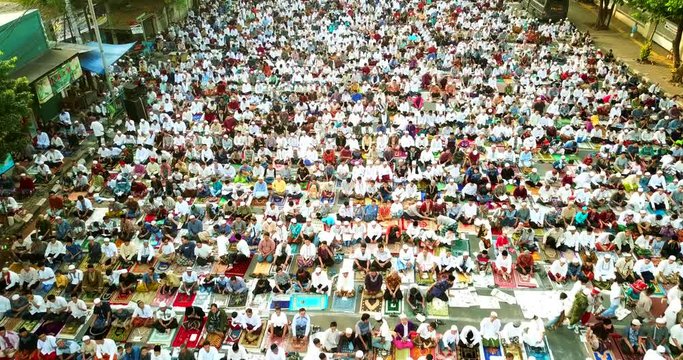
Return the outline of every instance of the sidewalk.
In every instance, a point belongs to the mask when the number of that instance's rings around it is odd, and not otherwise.
[[[595,31],[594,25],[597,15],[597,6],[581,3],[571,0],[569,9],[568,18],[577,28],[583,32],[589,31],[596,47],[606,50],[612,49],[615,56],[630,67],[634,73],[641,75],[647,81],[657,83],[668,96],[678,95],[682,93],[683,88],[669,82],[671,75],[671,61],[666,58],[668,51],[657,44],[653,44],[653,51],[650,57],[654,64],[642,64],[635,61],[639,56],[641,45],[646,41],[639,33],[631,39],[630,34],[630,27],[613,17],[608,30]]]

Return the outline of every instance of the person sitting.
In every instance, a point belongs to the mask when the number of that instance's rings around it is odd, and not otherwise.
[[[207,319],[206,326],[207,337],[206,338],[212,345],[216,347],[220,347],[227,331],[228,327],[228,320],[226,312],[222,309],[218,308],[217,304],[211,303]]]
[[[271,314],[268,324],[268,333],[272,339],[274,337],[282,338],[286,338],[288,332],[288,328],[290,324],[286,316],[282,311],[280,307],[276,305],[275,312]]]
[[[300,249],[299,255],[297,259],[297,263],[300,268],[309,268],[314,266],[317,255],[317,250],[314,244],[309,239],[305,239],[303,244]]]
[[[292,324],[292,334],[294,337],[294,341],[300,344],[306,344],[308,337],[310,333],[311,325],[311,320],[310,315],[306,314],[305,308],[300,308],[298,313],[293,317]]]
[[[496,258],[495,262],[492,265],[493,273],[499,276],[506,281],[510,280],[512,275],[512,258],[509,254],[507,250],[503,250]]]
[[[273,289],[273,293],[283,294],[287,292],[291,288],[292,284],[291,278],[290,278],[289,274],[285,272],[285,267],[283,266],[278,267],[276,275],[274,277],[275,285]]]
[[[138,301],[136,306],[133,312],[131,320],[131,325],[134,327],[152,327],[155,323],[153,310],[150,305],[146,304],[142,301]]]
[[[377,245],[378,249],[374,256],[374,259],[371,266],[371,270],[373,268],[378,271],[386,271],[391,269],[392,265],[391,263],[392,255],[385,247],[384,244],[381,243]]]
[[[417,330],[417,326],[411,321],[408,318],[405,314],[400,314],[399,317],[400,321],[394,328],[394,336],[393,343],[396,349],[412,349],[414,345],[410,335]]]
[[[403,297],[403,293],[401,289],[401,277],[397,271],[392,271],[386,278],[385,285],[386,283],[384,294],[384,299],[390,301],[402,301]]]
[[[436,345],[436,322],[424,322],[416,329],[416,334],[413,340],[414,345],[419,347],[423,349],[434,348]]]
[[[341,269],[341,273],[337,280],[335,295],[339,297],[355,297],[355,291],[354,278],[353,271],[346,267]]]
[[[427,302],[431,302],[435,297],[445,302],[448,302],[448,289],[450,289],[455,281],[455,277],[452,275],[448,275],[448,278],[438,281],[431,286],[427,291],[425,299]]]
[[[198,275],[193,271],[192,267],[188,266],[182,276],[181,281],[182,279],[181,285],[179,291],[184,293],[189,296],[193,294],[197,291],[198,285]]]
[[[560,259],[556,260],[552,263],[550,268],[547,273],[548,277],[551,281],[556,282],[561,284],[566,282],[567,268],[568,268],[565,257]]]
[[[417,255],[416,262],[416,267],[418,271],[418,275],[420,279],[433,279],[435,274],[436,266],[436,262],[433,255],[427,248],[423,248],[421,252]]]
[[[382,291],[383,279],[382,275],[375,270],[376,269],[371,269],[369,273],[365,277],[364,282],[365,290],[365,295],[371,298],[378,298],[382,296]]]
[[[362,242],[359,248],[356,249],[353,256],[354,260],[353,267],[356,270],[363,272],[368,272],[370,269],[372,263],[371,259],[373,255],[368,251],[366,243]]]
[[[161,302],[158,309],[155,314],[155,318],[154,327],[158,332],[163,333],[169,333],[172,329],[176,329],[179,325],[175,313],[172,308],[168,307],[165,302]]]
[[[530,251],[525,249],[518,257],[516,261],[516,270],[521,276],[529,277],[533,276],[534,268],[534,261]]]

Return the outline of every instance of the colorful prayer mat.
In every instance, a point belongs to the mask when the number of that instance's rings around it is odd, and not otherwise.
[[[267,327],[267,321],[264,321],[260,329],[261,331],[256,334],[254,333],[250,334],[246,331],[242,332],[241,336],[239,341],[242,346],[249,350],[253,350],[260,349],[262,341],[264,339]]]
[[[449,312],[448,303],[441,300],[435,297],[431,302],[427,303],[426,307],[427,315],[431,318],[448,318]]]
[[[403,310],[403,301],[401,300],[385,300],[384,303],[384,314],[389,316],[402,314]]]
[[[323,311],[327,308],[328,304],[328,296],[325,294],[297,294],[292,295],[290,299],[290,305],[289,307],[290,311],[297,311],[301,308],[304,308],[308,311]]]
[[[360,311],[362,313],[366,312],[371,313],[382,313],[383,311],[384,300],[381,296],[381,292],[379,297],[375,296],[368,296],[364,291],[361,298]]]
[[[333,300],[331,310],[335,312],[356,313],[356,305],[358,294],[354,296],[349,298],[347,297],[340,297],[336,295],[333,296]]]
[[[244,293],[236,294],[232,294],[228,302],[228,307],[231,308],[243,307],[246,306],[247,301],[248,297],[248,293]]]

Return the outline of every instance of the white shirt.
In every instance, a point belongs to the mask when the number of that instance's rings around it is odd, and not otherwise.
[[[227,351],[227,360],[242,360],[247,358],[247,353],[244,347],[243,346],[239,346],[237,352],[233,351],[232,347],[228,350]]]
[[[285,313],[281,311],[279,315],[275,312],[271,314],[270,320],[270,324],[274,326],[275,327],[283,327],[287,325],[288,323],[287,317]]]
[[[145,319],[151,318],[153,317],[153,313],[152,309],[150,305],[144,305],[142,309],[138,306],[136,306],[134,310],[133,317],[139,317]]]
[[[29,313],[33,315],[33,314],[46,312],[47,308],[44,300],[41,296],[37,295],[33,295],[33,301],[29,301]]]
[[[159,354],[160,355],[156,355],[154,351],[151,351],[150,354],[150,359],[153,360],[171,360],[171,356],[168,350],[162,348]]]
[[[41,280],[44,285],[51,285],[55,283],[55,276],[54,271],[50,268],[46,266],[41,270],[38,271],[38,276]]]
[[[282,348],[278,348],[278,352],[279,353],[275,354],[269,348],[265,356],[265,360],[285,360],[285,352]],[[200,360],[202,359],[198,359],[196,360]]]
[[[220,360],[221,356],[216,348],[212,346],[210,346],[208,351],[207,352],[203,346],[198,352],[197,355],[197,360]]]
[[[48,301],[46,304],[46,308],[52,313],[56,313],[60,312],[68,307],[68,304],[65,298],[61,296],[55,296],[55,300],[52,302]]]
[[[46,355],[51,353],[56,352],[57,348],[56,339],[54,336],[47,335],[45,341],[38,339],[37,343],[37,347],[40,352],[42,355]]]
[[[104,338],[102,344],[98,344],[96,348],[96,354],[95,354],[97,358],[103,358],[104,356],[108,356],[108,360],[113,360],[114,356],[117,355],[117,346],[115,341],[111,339]]]
[[[193,283],[198,281],[198,277],[196,273],[193,270],[189,275],[186,270],[182,275],[182,281],[185,283]]]
[[[498,334],[500,330],[501,326],[501,322],[497,318],[493,320],[489,317],[485,317],[480,323],[480,328],[481,336],[485,339],[494,339],[498,338]]]
[[[80,299],[77,299],[76,302],[70,301],[68,304],[68,308],[71,313],[73,317],[78,318],[84,317],[88,315],[88,308],[84,301]]]

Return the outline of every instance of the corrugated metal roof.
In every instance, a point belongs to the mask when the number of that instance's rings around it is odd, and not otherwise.
[[[30,83],[31,83],[40,78],[60,65],[64,63],[77,55],[80,51],[63,49],[62,50],[54,49],[49,49],[46,53],[17,70],[12,75],[13,77],[18,78],[23,76],[27,77]]]

